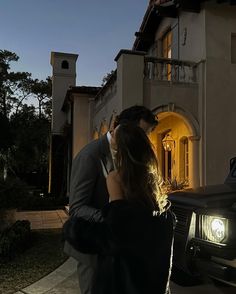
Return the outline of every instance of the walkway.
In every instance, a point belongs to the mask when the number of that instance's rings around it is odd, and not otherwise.
[[[15,294],[80,294],[78,282],[76,269],[77,263],[73,258],[69,258],[68,260],[54,271],[45,277],[31,285],[21,290],[14,293]]]
[[[29,220],[31,224],[31,228],[32,230],[37,229],[49,229],[62,228],[62,226],[67,219],[68,217],[67,213],[63,210],[53,210],[49,211],[28,211],[16,212],[16,220]]]

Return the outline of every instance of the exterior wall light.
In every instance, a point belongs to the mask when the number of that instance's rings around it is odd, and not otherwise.
[[[175,141],[174,140],[170,135],[171,134],[166,134],[162,141],[163,146],[165,151],[172,151],[175,145]]]

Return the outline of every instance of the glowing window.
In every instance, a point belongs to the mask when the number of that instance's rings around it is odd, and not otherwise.
[[[168,58],[170,59],[172,55],[171,53],[172,39],[172,31],[168,31],[164,36],[162,39],[162,54],[164,58]],[[166,71],[167,80],[170,81],[171,79],[171,64],[167,64],[165,69]]]

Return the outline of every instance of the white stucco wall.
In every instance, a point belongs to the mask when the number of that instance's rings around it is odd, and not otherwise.
[[[117,61],[117,95],[119,100],[121,100],[122,106],[122,110],[136,104],[143,105],[143,83],[144,61],[144,53],[140,52],[136,52],[127,50],[121,50],[115,60]]]
[[[224,181],[229,169],[229,162],[230,158],[236,155],[236,140],[234,135],[236,126],[236,65],[231,63],[231,33],[236,33],[236,7],[227,5],[214,5],[209,3],[206,12],[206,55],[207,59],[206,68],[206,152],[206,183],[213,184]]]
[[[182,60],[197,62],[206,58],[205,46],[206,42],[205,25],[205,10],[201,10],[200,13],[181,12],[179,19],[179,59]]]
[[[145,105],[151,109],[153,109],[161,105],[168,105],[169,103],[173,103],[192,113],[193,116],[198,117],[198,85],[196,84],[177,83],[173,83],[157,81],[153,81],[145,80],[144,83],[144,89]]]

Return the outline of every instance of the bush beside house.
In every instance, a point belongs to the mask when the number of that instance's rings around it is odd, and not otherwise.
[[[0,258],[9,259],[13,258],[17,253],[21,253],[29,247],[31,243],[30,241],[31,235],[30,222],[27,220],[23,220],[21,221],[17,221],[11,226],[6,229],[0,233]]]

